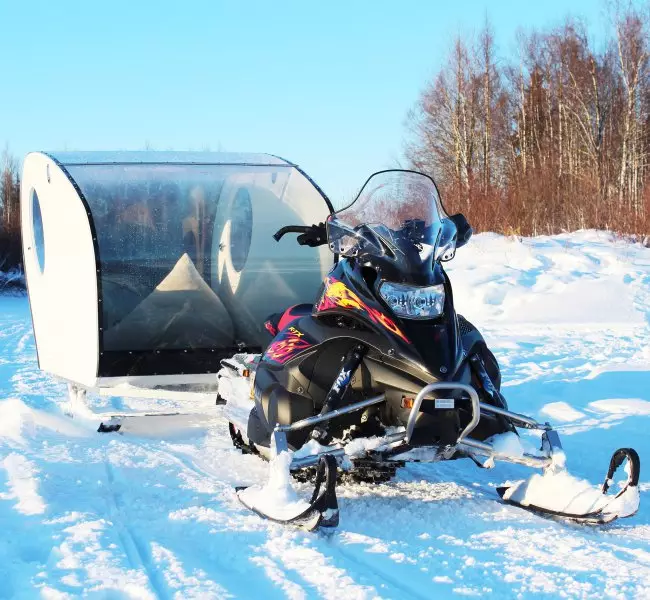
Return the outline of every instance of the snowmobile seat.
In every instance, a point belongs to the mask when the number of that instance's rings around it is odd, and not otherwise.
[[[304,316],[310,315],[313,310],[313,304],[304,303],[306,304],[299,304],[289,307],[282,313],[276,313],[270,316],[264,323],[265,329],[274,337],[279,332],[288,327],[291,323]]]

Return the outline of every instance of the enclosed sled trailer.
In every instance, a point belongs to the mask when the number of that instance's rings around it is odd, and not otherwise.
[[[312,302],[319,285],[331,265],[333,257],[326,247],[296,250],[295,239],[273,240],[272,234],[284,225],[307,225],[324,221],[333,208],[325,195],[296,165],[267,154],[247,154],[172,152],[57,153],[31,152],[24,160],[21,193],[21,208],[24,263],[39,364],[43,370],[85,389],[111,387],[123,383],[138,385],[191,384],[214,380],[221,359],[237,352],[258,352],[266,341],[263,323],[268,315],[297,303]]]

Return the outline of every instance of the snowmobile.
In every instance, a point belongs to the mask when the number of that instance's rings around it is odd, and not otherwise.
[[[604,484],[598,489],[583,483],[577,486],[567,472],[560,438],[551,425],[510,410],[502,393],[500,366],[477,328],[455,311],[451,283],[443,267],[472,236],[472,229],[463,214],[447,215],[434,181],[425,174],[404,170],[388,170],[372,174],[350,206],[329,215],[325,223],[308,226],[285,226],[274,235],[276,242],[288,234],[298,234],[297,244],[313,247],[326,244],[335,256],[335,264],[325,279],[313,305],[296,305],[264,323],[272,338],[261,355],[239,354],[222,361],[218,392],[223,399],[234,446],[272,461],[269,484],[238,488],[237,495],[245,506],[267,519],[309,529],[337,526],[340,518],[335,486],[342,475],[368,481],[387,481],[408,461],[434,462],[466,457],[483,467],[492,467],[498,460],[540,469],[545,473],[497,490],[503,501],[539,513],[585,523],[602,524],[637,512],[640,459],[632,448],[621,448],[613,454]],[[309,502],[298,500],[283,472],[311,474],[316,487]],[[517,429],[538,430],[542,448],[524,450]],[[607,495],[617,469],[625,463],[627,477],[616,494]]]

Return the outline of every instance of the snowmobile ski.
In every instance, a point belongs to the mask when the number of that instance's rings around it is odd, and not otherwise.
[[[97,432],[100,433],[112,433],[120,431],[126,419],[161,417],[171,417],[186,416],[178,412],[167,413],[143,412],[133,412],[131,413],[118,414],[116,413],[110,413],[107,421],[100,422]],[[106,416],[101,414],[96,413],[95,416]]]
[[[295,526],[307,531],[315,531],[321,527],[336,527],[339,522],[339,511],[335,488],[337,475],[337,463],[335,458],[329,454],[320,457],[317,468],[314,492],[309,502],[309,506],[294,516],[288,517],[281,517],[273,515],[258,504],[247,497],[246,491],[252,489],[248,487],[235,487],[239,501],[247,508],[263,518],[276,523]]]
[[[161,434],[175,434],[182,431],[193,431],[200,427],[204,427],[211,422],[214,417],[207,413],[190,413],[172,412],[166,413],[158,412],[134,412],[122,414],[112,414],[109,419],[101,421],[97,429],[97,433],[132,433],[148,435]]]
[[[610,498],[610,500],[595,510],[579,513],[557,510],[533,504],[525,504],[520,501],[511,498],[512,493],[524,482],[510,486],[497,487],[497,493],[507,503],[540,515],[593,525],[602,525],[610,523],[617,519],[633,516],[638,511],[638,484],[640,472],[640,459],[637,452],[631,448],[621,448],[613,453],[605,480],[601,487],[602,498]],[[627,458],[628,466],[627,470],[628,478],[620,492],[614,496],[607,496],[614,474]]]

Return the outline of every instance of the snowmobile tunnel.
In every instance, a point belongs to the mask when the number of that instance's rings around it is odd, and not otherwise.
[[[33,152],[24,159],[21,192],[21,209],[24,262],[39,363],[42,370],[90,388],[117,378],[174,376],[190,384],[194,377],[218,372],[220,359],[239,351],[258,351],[266,341],[263,323],[268,315],[298,303],[311,302],[333,259],[326,247],[298,249],[290,236],[276,243],[271,235],[285,224],[302,225],[323,222],[332,209],[328,198],[296,165],[270,155],[254,154],[171,152],[57,153]]]

